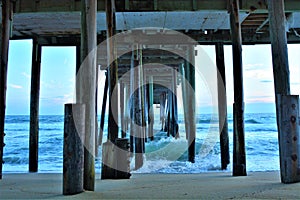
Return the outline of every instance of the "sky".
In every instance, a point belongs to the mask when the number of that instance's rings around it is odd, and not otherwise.
[[[75,47],[42,47],[41,75],[40,98],[40,115],[63,115],[64,103],[70,103],[74,102],[74,96],[75,70],[76,63],[75,58]],[[244,95],[246,113],[264,112],[268,113],[275,112],[274,102],[275,100],[272,66],[271,49],[271,45],[253,45],[249,46],[243,45],[243,52]],[[8,73],[7,102],[6,115],[28,115],[30,103],[30,91],[32,40],[11,40],[9,50]],[[208,83],[213,80],[216,72],[214,46],[196,46],[197,56],[195,60],[196,72],[196,88],[197,106],[201,113],[210,112],[212,105],[215,105],[216,93],[216,86],[212,86]],[[291,90],[291,94],[300,94],[300,45],[288,45],[290,70]],[[228,113],[232,112],[233,96],[233,79],[231,46],[224,46],[225,54],[226,82]],[[104,78],[99,81],[99,96],[98,107],[101,108],[104,83]],[[209,70],[209,76],[206,75]]]

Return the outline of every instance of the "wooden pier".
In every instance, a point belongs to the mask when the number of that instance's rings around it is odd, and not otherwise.
[[[178,98],[182,98],[188,154],[186,160],[195,163],[196,117],[197,111],[195,91],[196,87],[195,46],[201,44],[215,45],[218,74],[218,99],[219,105],[221,164],[222,169],[226,169],[230,161],[227,116],[226,82],[225,67],[233,67],[234,85],[234,97],[233,114],[234,118],[233,137],[233,176],[247,176],[244,119],[244,98],[242,44],[272,44],[272,50],[274,81],[281,164],[280,166],[282,182],[287,183],[300,181],[299,146],[297,141],[300,136],[299,128],[293,129],[286,128],[285,118],[290,115],[298,120],[300,112],[283,113],[282,108],[290,105],[290,101],[294,102],[294,97],[284,97],[290,95],[289,69],[287,47],[287,43],[300,43],[300,39],[296,33],[300,30],[300,2],[293,0],[270,0],[266,1],[244,0],[215,0],[213,4],[208,0],[187,0],[183,1],[161,0],[144,0],[140,1],[128,0],[59,0],[40,1],[32,0],[1,0],[1,21],[0,110],[0,178],[2,178],[2,171],[7,81],[7,67],[9,40],[28,39],[33,40],[30,113],[29,172],[38,172],[39,97],[42,46],[76,46],[76,104],[85,104],[84,125],[84,164],[83,189],[93,191],[95,188],[95,158],[97,146],[102,144],[105,118],[105,110],[107,101],[109,105],[108,122],[108,142],[103,153],[103,162],[112,175],[108,178],[129,178],[128,173],[119,173],[120,169],[115,169],[104,162],[115,163],[126,163],[126,159],[118,157],[113,151],[128,151],[128,157],[135,154],[135,169],[142,168],[146,142],[155,138],[154,129],[154,105],[159,104],[162,129],[168,136],[178,138]],[[106,76],[99,134],[96,121],[97,115],[97,73],[99,68],[106,71]],[[223,45],[232,44],[233,66],[225,66]],[[294,145],[292,150],[285,144],[290,130],[293,134]],[[181,87],[183,96],[179,96],[177,91]],[[288,168],[290,173],[283,173]],[[127,170],[126,165],[120,168]]]

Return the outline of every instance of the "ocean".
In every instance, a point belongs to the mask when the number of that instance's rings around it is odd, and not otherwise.
[[[219,171],[221,166],[220,159],[220,153],[218,129],[218,121],[216,117],[209,114],[197,115],[196,134],[196,156],[195,163],[187,162],[187,152],[186,154],[187,143],[185,136],[183,115],[179,115],[179,126],[180,138],[176,139],[171,137],[166,137],[164,133],[159,132],[160,126],[157,116],[154,128],[156,131],[155,140],[146,143],[146,148],[145,161],[143,167],[138,170],[134,170],[134,158],[131,163],[132,173],[198,173],[210,171]],[[279,170],[279,156],[278,139],[276,121],[276,117],[274,113],[267,113],[259,114],[252,113],[250,114],[245,114],[245,132],[246,154],[247,171],[268,171]],[[6,135],[5,137],[4,158],[3,173],[9,173],[13,172],[16,173],[28,172],[29,138],[29,116],[23,115],[11,115],[6,117],[5,131]],[[64,115],[42,115],[40,119],[39,148],[39,172],[48,173],[62,173],[63,157],[63,135]],[[233,124],[232,115],[228,114],[228,125],[231,162],[228,166],[227,172],[232,170],[232,158],[233,130],[232,126]],[[97,157],[95,165],[97,173],[101,171],[101,157]],[[105,124],[104,135],[106,139],[107,129],[107,124]],[[101,153],[101,146],[99,150]]]

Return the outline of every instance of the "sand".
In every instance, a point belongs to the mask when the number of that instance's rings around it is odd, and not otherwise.
[[[258,198],[277,199],[281,198],[286,199],[300,199],[300,183],[288,184],[284,184],[280,183],[279,172],[249,172],[247,177],[232,177],[230,172],[219,172],[195,174],[133,174],[129,180],[100,180],[97,174],[95,192],[87,191],[76,195],[62,196],[62,174],[45,174],[39,173],[27,174],[4,174],[2,180],[0,180],[0,199],[39,199],[43,198],[54,199],[67,199],[71,198],[86,199],[92,198],[93,199],[133,199],[131,198],[140,199],[144,198],[153,199],[188,199],[193,198],[200,199],[227,199]]]

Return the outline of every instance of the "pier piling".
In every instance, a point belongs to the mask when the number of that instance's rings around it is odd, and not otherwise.
[[[38,170],[38,151],[39,131],[39,107],[40,85],[40,81],[41,61],[41,57],[42,49],[41,45],[38,44],[36,40],[33,40],[32,61],[31,87],[30,104],[30,128],[29,149],[29,172],[37,172]]]
[[[70,195],[80,193],[84,191],[83,186],[84,157],[84,142],[85,120],[85,104],[65,104],[64,129],[64,136],[63,159],[63,195]]]
[[[4,162],[3,159],[4,135],[5,135],[4,131],[5,121],[6,99],[7,81],[7,76],[8,56],[9,42],[11,22],[12,21],[11,17],[12,11],[11,1],[9,0],[2,0],[2,20],[0,34],[1,39],[0,40],[1,49],[0,52],[0,60],[1,58],[0,65],[0,179],[2,179],[2,166]]]
[[[233,176],[247,176],[246,169],[246,160],[245,145],[244,122],[244,105],[243,82],[243,72],[242,67],[243,69],[242,54],[242,47],[241,24],[239,18],[239,0],[230,0],[229,8],[230,16],[230,21],[232,44],[233,66],[234,88],[234,107],[233,116],[234,120],[233,125],[233,170]]]
[[[216,57],[216,61],[218,72],[217,76],[218,92],[218,106],[219,122],[220,140],[221,162],[221,169],[223,170],[227,169],[227,165],[230,163],[229,146],[228,130],[227,111],[227,105],[226,84],[225,66],[224,55],[224,47],[222,43],[218,43],[215,45]]]

